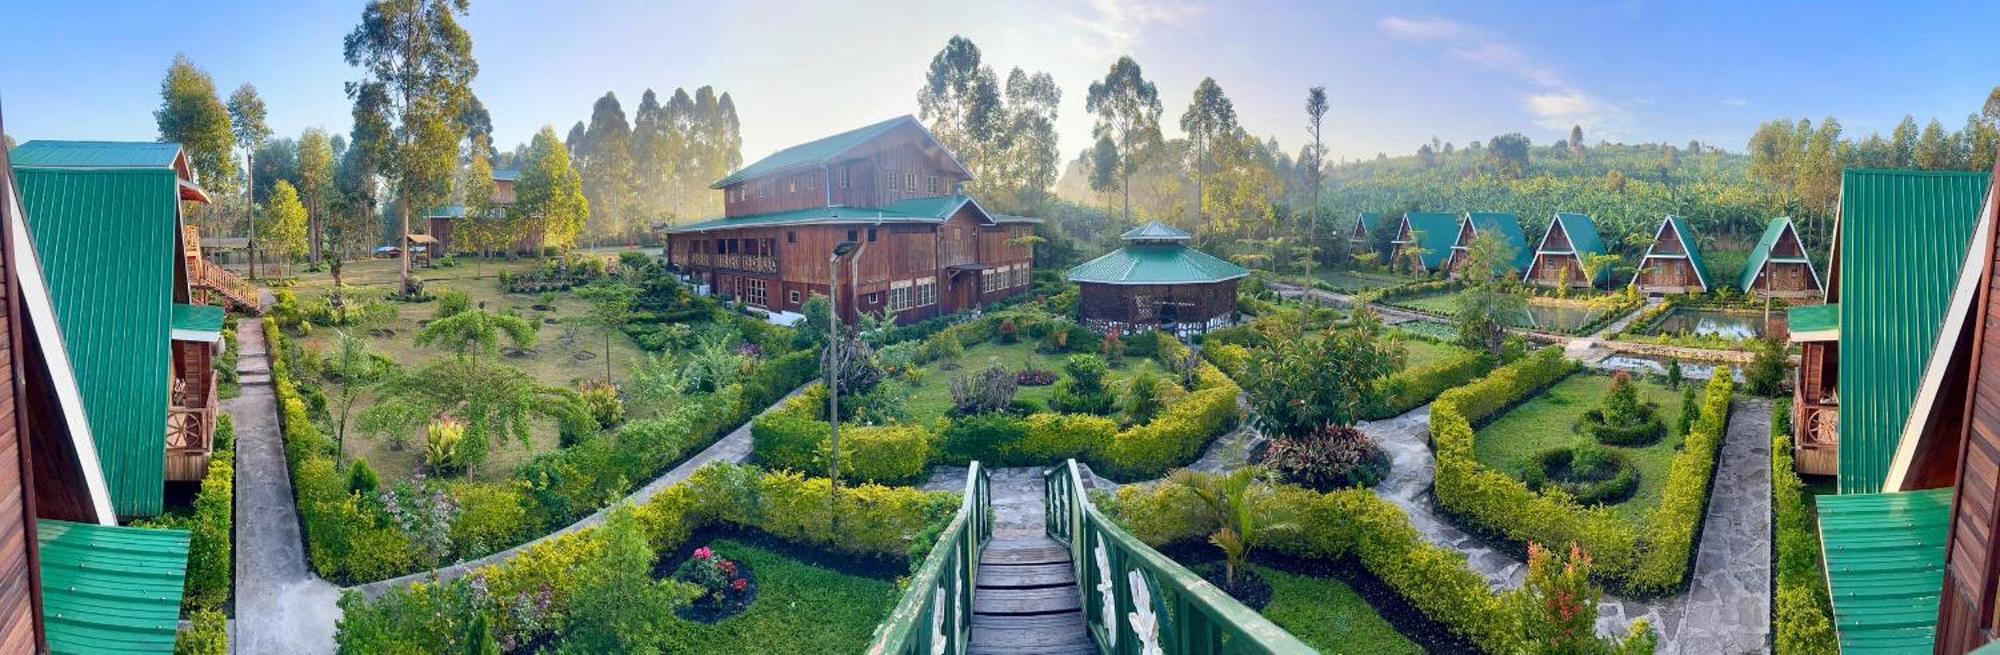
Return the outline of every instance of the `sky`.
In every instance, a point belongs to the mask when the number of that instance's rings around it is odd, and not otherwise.
[[[1991,47],[1991,25],[2000,24],[2000,2],[1601,1],[1584,2],[1107,0],[724,2],[474,0],[466,22],[481,69],[473,88],[489,109],[501,148],[526,141],[544,124],[564,134],[608,90],[632,112],[643,90],[712,85],[733,95],[742,122],[746,163],[788,145],[918,110],[915,97],[930,59],[954,33],[973,39],[1002,80],[1011,67],[1050,73],[1064,92],[1058,125],[1065,162],[1088,146],[1092,119],[1084,110],[1087,87],[1120,55],[1132,55],[1159,89],[1170,134],[1200,79],[1213,76],[1232,99],[1244,128],[1295,152],[1305,137],[1305,90],[1324,84],[1332,104],[1324,129],[1332,156],[1345,160],[1411,152],[1433,137],[1460,144],[1518,130],[1541,144],[1562,138],[1577,123],[1591,142],[1707,142],[1740,151],[1758,123],[1776,118],[1837,116],[1851,135],[1887,131],[1907,113],[1957,129],[2000,81],[2000,52]],[[359,21],[361,2],[223,0],[214,2],[15,0],[8,3],[6,55],[0,58],[0,109],[14,138],[152,140],[160,79],[175,53],[184,53],[214,76],[221,95],[248,81],[266,98],[272,130],[292,137],[311,125],[345,133],[351,106],[342,86],[359,75],[341,59],[341,38]]]

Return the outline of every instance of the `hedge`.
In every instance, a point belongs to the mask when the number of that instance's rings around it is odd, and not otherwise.
[[[1379,383],[1380,402],[1363,413],[1363,420],[1380,420],[1399,416],[1430,402],[1446,390],[1468,383],[1491,370],[1495,360],[1489,353],[1467,351],[1454,354],[1443,360],[1421,367],[1397,372]]]
[[[754,467],[715,463],[636,508],[636,520],[656,553],[677,551],[697,529],[714,526],[756,531],[803,546],[876,560],[921,562],[910,558],[912,551],[927,554],[939,526],[950,521],[958,505],[957,494],[870,485],[844,487],[839,494],[839,529],[835,531],[829,482],[789,473],[765,473]],[[511,559],[476,569],[468,575],[498,607],[487,617],[495,634],[525,634],[531,639],[560,636],[582,583],[574,573],[589,566],[605,548],[601,525],[564,534],[530,546]],[[423,652],[437,644],[422,616],[454,602],[451,584],[419,583],[390,591],[372,602],[356,591],[346,592],[340,603],[344,613],[337,639],[345,649],[400,648]],[[515,604],[547,602],[547,612],[514,612]],[[518,625],[516,617],[539,614],[546,618],[535,625]],[[369,643],[354,643],[364,634]]]
[[[216,609],[228,601],[233,590],[234,487],[235,433],[232,416],[225,413],[217,417],[215,444],[209,467],[194,501],[194,514],[188,526],[190,537],[183,607]]]
[[[230,644],[227,617],[219,611],[205,609],[195,611],[189,614],[188,626],[179,630],[176,635],[174,649],[175,655],[230,655]]]
[[[1548,348],[1495,371],[1484,379],[1442,394],[1432,406],[1431,425],[1437,456],[1435,491],[1439,504],[1457,519],[1515,542],[1577,543],[1591,553],[1597,565],[1593,573],[1634,593],[1656,595],[1672,591],[1684,584],[1701,523],[1733,392],[1733,381],[1727,368],[1719,369],[1706,389],[1702,416],[1670,464],[1662,500],[1642,533],[1605,508],[1585,508],[1568,496],[1537,494],[1516,478],[1482,466],[1474,457],[1475,425],[1575,372],[1579,365],[1563,357],[1559,349]]]
[[[1795,468],[1791,430],[1787,424],[1790,414],[1789,401],[1780,401],[1773,410],[1772,433],[1772,478],[1776,541],[1776,613],[1774,624],[1776,652],[1782,655],[1832,655],[1839,652],[1838,639],[1833,627],[1829,594],[1820,559],[1820,546],[1814,522],[1806,510],[1804,485]]]
[[[843,424],[841,470],[843,478],[885,484],[912,484],[922,480],[930,460],[932,436],[928,430],[915,425],[891,425],[875,426]],[[831,425],[816,418],[816,398],[825,399],[824,388],[816,385],[808,392],[792,399],[781,409],[756,418],[751,422],[752,452],[757,462],[771,467],[823,474],[830,451]]]

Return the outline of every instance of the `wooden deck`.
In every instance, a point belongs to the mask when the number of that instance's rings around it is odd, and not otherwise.
[[[1099,652],[1086,626],[1080,606],[1080,595],[1067,549],[1038,530],[997,530],[981,555],[969,653],[980,654],[1094,655]]]

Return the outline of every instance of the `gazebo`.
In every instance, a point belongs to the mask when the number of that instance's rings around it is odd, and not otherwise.
[[[1188,246],[1190,233],[1154,221],[1121,234],[1126,246],[1073,268],[1067,278],[1080,286],[1079,314],[1082,321],[1093,329],[1127,333],[1158,329],[1184,334],[1199,332],[1229,324],[1235,309],[1238,280],[1249,273],[1243,268]]]

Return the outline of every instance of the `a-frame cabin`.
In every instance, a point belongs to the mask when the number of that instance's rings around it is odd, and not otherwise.
[[[1669,214],[1661,222],[1632,282],[1641,293],[1652,294],[1705,293],[1711,289],[1697,237],[1683,218]]]
[[[1386,215],[1381,213],[1369,212],[1359,213],[1356,221],[1348,231],[1348,238],[1351,243],[1364,244],[1372,233],[1385,227]]]
[[[1555,214],[1536,249],[1532,263],[1524,274],[1524,281],[1547,287],[1566,286],[1574,288],[1593,288],[1609,282],[1613,273],[1608,265],[1600,269],[1594,279],[1587,279],[1585,261],[1588,257],[1608,254],[1592,219],[1586,214],[1561,212]]]
[[[1517,217],[1512,213],[1489,212],[1467,212],[1458,225],[1447,268],[1453,278],[1460,276],[1468,259],[1469,249],[1474,240],[1483,235],[1493,235],[1509,251],[1505,261],[1494,263],[1494,272],[1504,277],[1520,274],[1528,268],[1534,254],[1529,248]]]
[[[1791,219],[1781,216],[1771,222],[1750,254],[1740,284],[1743,290],[1755,296],[1786,299],[1818,298],[1824,294],[1824,285],[1811,262]]]
[[[1418,275],[1428,275],[1439,271],[1449,259],[1458,230],[1457,217],[1453,214],[1437,212],[1409,212],[1401,219],[1392,245],[1395,250],[1392,262],[1395,269]]]

